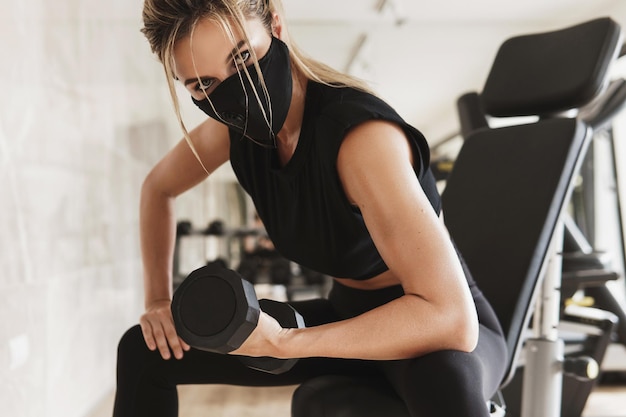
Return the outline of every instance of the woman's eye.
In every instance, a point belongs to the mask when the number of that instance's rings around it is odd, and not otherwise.
[[[214,80],[212,79],[201,79],[199,83],[196,86],[195,90],[198,91],[206,91],[210,89],[214,82]]]
[[[251,56],[250,52],[247,50],[243,50],[245,51],[242,51],[234,57],[234,63],[235,67],[240,68],[244,67]]]

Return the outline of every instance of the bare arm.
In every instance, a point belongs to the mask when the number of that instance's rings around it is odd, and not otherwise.
[[[177,358],[182,357],[182,349],[188,349],[187,345],[178,338],[174,329],[170,309],[172,294],[172,265],[175,240],[175,226],[174,203],[176,197],[204,180],[208,175],[197,160],[185,140],[181,140],[151,171],[146,178],[142,187],[140,207],[140,233],[144,278],[144,290],[145,312],[141,317],[140,322],[146,343],[151,350],[158,348],[164,358],[170,358],[170,347]],[[210,118],[189,133],[207,171],[212,172],[229,159],[229,145],[227,129]]]
[[[373,239],[390,270],[399,280],[405,291],[404,296],[352,319],[311,328],[280,331],[275,347],[281,357],[302,357],[317,356],[387,360],[409,358],[444,349],[472,351],[477,341],[478,327],[476,311],[463,271],[445,228],[432,209],[411,167],[412,154],[407,139],[400,128],[390,123],[374,121],[362,125],[350,132],[340,150],[338,168],[341,180],[349,199],[360,208]]]

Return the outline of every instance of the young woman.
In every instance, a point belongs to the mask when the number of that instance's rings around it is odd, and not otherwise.
[[[209,383],[260,386],[295,384],[326,375],[346,375],[378,381],[404,402],[411,416],[488,416],[486,401],[495,392],[502,377],[506,347],[497,319],[464,267],[440,217],[440,200],[429,167],[429,149],[423,136],[359,82],[302,55],[290,39],[279,0],[145,0],[143,33],[163,64],[176,108],[179,104],[172,83],[181,81],[198,107],[210,117],[189,133],[181,122],[185,138],[156,165],[143,183],[141,205],[141,239],[145,277],[145,315],[120,340],[115,416],[177,416],[177,385]],[[329,298],[292,303],[308,324],[305,329],[283,329],[269,316],[262,313],[256,330],[233,355],[303,358],[286,374],[272,375],[246,368],[235,357],[191,349],[175,332],[170,309],[172,295],[171,276],[175,221],[173,199],[204,179],[227,160],[248,193],[276,248],[288,259],[335,278]]]

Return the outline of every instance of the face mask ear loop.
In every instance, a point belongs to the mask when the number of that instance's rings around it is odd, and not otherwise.
[[[249,136],[246,136],[247,138],[256,144],[265,148],[275,149],[277,147],[274,135],[270,125],[269,131],[271,136],[270,137],[270,143],[266,142],[261,142]],[[245,81],[242,75],[238,72],[241,84],[244,91],[246,103],[246,127],[249,114],[248,112],[249,106],[249,96],[245,87],[244,83]],[[255,92],[255,96],[259,104],[261,104],[260,100],[257,93],[253,82],[246,68],[244,71],[246,72],[246,78],[253,91]],[[267,119],[265,116],[265,112],[262,106],[261,107],[264,117],[267,124]],[[245,130],[244,135],[245,137]]]
[[[271,146],[275,148],[276,146],[276,140],[275,135],[273,131],[273,112],[271,104],[271,98],[265,86],[265,81],[260,67],[256,61],[255,64],[255,69],[259,76],[259,80],[263,89],[263,95],[267,106],[267,110],[262,104],[263,102],[260,97],[257,87],[253,85],[248,74],[248,78],[251,84],[255,97],[261,108],[265,123],[266,123],[269,129],[270,135]]]
[[[246,113],[244,118],[245,122],[242,134],[242,137],[246,135],[248,127],[249,113],[249,99],[240,70],[237,70],[237,75],[240,81],[245,100],[245,111]],[[237,55],[241,58],[240,52],[237,52],[238,55],[232,54],[233,62],[236,62]]]
[[[263,88],[264,96],[266,99],[267,107],[269,110],[269,120],[268,117],[268,113],[263,105],[256,87],[253,82],[248,70],[248,67],[245,67],[244,71],[248,82],[261,109],[265,121],[268,126],[270,134],[270,144],[264,144],[254,140],[254,142],[262,146],[276,148],[276,142],[275,135],[272,128],[272,114],[271,99],[268,94],[266,88]],[[265,83],[263,75],[257,60],[255,58],[255,62],[253,65],[259,77],[259,81],[265,86]],[[246,90],[243,81],[241,74],[240,79],[245,92]],[[246,110],[248,107],[248,96],[246,92]]]

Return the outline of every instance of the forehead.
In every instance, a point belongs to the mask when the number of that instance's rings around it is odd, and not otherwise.
[[[174,75],[180,80],[193,77],[209,75],[220,72],[230,59],[233,50],[245,37],[235,25],[231,25],[232,37],[226,32],[222,25],[210,19],[205,19],[198,22],[193,33],[179,40],[174,46],[173,54],[174,62]],[[269,45],[270,37],[267,31],[259,19],[249,19],[244,22],[244,26],[252,47],[257,51],[265,45]],[[194,69],[194,61],[198,74]]]

